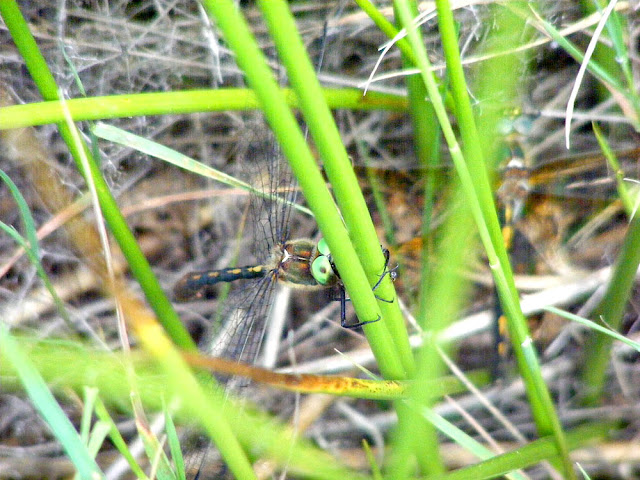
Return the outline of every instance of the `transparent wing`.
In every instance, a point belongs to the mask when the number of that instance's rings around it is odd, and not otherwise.
[[[261,128],[261,133],[257,134],[253,146],[248,151],[248,156],[244,161],[253,172],[252,178],[254,186],[268,195],[262,196],[252,195],[250,199],[252,223],[254,227],[255,253],[258,258],[265,261],[271,257],[273,246],[286,242],[289,238],[289,223],[291,211],[291,205],[297,200],[297,185],[294,179],[288,163],[284,157],[271,131],[263,124]]]
[[[221,321],[212,328],[207,354],[218,357],[223,357],[240,362],[253,364],[258,354],[266,324],[266,315],[272,300],[276,280],[272,273],[262,278],[254,281],[249,285],[232,294],[221,316]]]
[[[250,196],[250,207],[249,220],[253,228],[252,251],[260,265],[269,265],[270,271],[263,278],[242,281],[234,285],[218,319],[213,319],[204,350],[209,355],[222,357],[245,363],[254,364],[258,356],[265,332],[268,311],[272,301],[277,280],[276,266],[279,260],[274,258],[274,248],[288,240],[291,203],[295,201],[297,193],[291,172],[272,135],[263,124],[259,126],[252,125],[248,130],[253,132],[251,144],[247,148],[241,161],[251,184],[266,194],[262,196],[254,195]],[[206,450],[199,449],[197,453],[187,457],[186,463],[199,470],[206,455]],[[229,378],[217,379],[229,385]],[[288,202],[277,201],[276,197],[286,198]]]
[[[245,169],[251,177],[250,182],[256,189],[263,191],[265,195],[251,195],[250,202],[249,222],[253,228],[252,250],[258,262],[268,267],[270,272],[263,278],[245,282],[238,288],[234,288],[223,309],[219,322],[214,322],[210,337],[211,342],[207,350],[210,354],[248,363],[254,363],[264,334],[266,315],[272,300],[273,292],[277,278],[278,255],[273,253],[289,238],[289,220],[291,209],[291,201],[295,201],[296,191],[291,171],[271,133],[264,124],[250,124],[251,142],[241,160]]]

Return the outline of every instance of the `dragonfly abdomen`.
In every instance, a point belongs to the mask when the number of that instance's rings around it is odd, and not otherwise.
[[[176,299],[181,301],[196,299],[203,297],[206,287],[212,286],[221,282],[230,282],[242,279],[252,279],[264,277],[270,269],[266,266],[261,265],[257,266],[253,266],[229,268],[202,272],[193,272],[186,275],[177,282],[174,288],[174,295]]]

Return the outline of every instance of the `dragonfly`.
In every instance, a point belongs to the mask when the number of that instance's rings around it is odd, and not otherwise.
[[[519,135],[512,134],[505,137],[505,150],[508,154],[503,164],[501,184],[496,193],[498,203],[502,208],[503,222],[503,240],[510,254],[512,264],[516,271],[524,271],[527,267],[516,260],[514,246],[517,235],[541,255],[546,266],[556,271],[574,268],[566,263],[563,243],[571,229],[581,224],[595,223],[590,215],[598,213],[597,204],[614,200],[616,183],[613,177],[623,172],[613,172],[601,152],[590,152],[555,159],[533,166],[521,145]],[[497,343],[497,351],[503,358],[509,352],[505,320],[498,307],[495,335]],[[640,156],[640,147],[618,151],[616,155],[628,172],[637,167]],[[539,339],[544,335],[550,340],[558,330],[558,326],[533,326],[532,329],[546,332],[536,335]],[[525,215],[525,210],[530,210],[529,215]]]
[[[516,273],[556,273],[565,274],[578,268],[593,268],[603,262],[602,248],[572,250],[580,238],[585,238],[587,231],[604,217],[603,211],[620,212],[619,202],[615,200],[616,173],[599,151],[591,150],[572,155],[556,156],[548,160],[540,161],[543,157],[531,158],[523,141],[529,129],[530,119],[519,119],[516,126],[503,131],[504,144],[498,156],[503,162],[496,170],[494,189],[503,223],[503,239],[509,250]],[[410,218],[419,218],[419,208],[407,215],[407,209],[422,203],[420,199],[410,197],[419,178],[427,174],[437,175],[438,184],[448,184],[444,180],[453,174],[450,168],[444,166],[429,170],[416,168],[393,170],[378,168],[368,169],[379,181],[387,198],[387,205],[399,204],[403,206],[402,213],[394,223],[395,231],[402,231],[404,225],[410,224]],[[412,237],[411,230],[391,252],[405,267],[402,277],[405,293],[419,283],[420,261],[423,244],[422,237]],[[640,148],[628,144],[616,153],[626,176],[638,178]],[[606,228],[606,234],[622,232],[626,222],[619,218],[620,229]],[[421,224],[416,222],[415,234]],[[365,177],[364,167],[359,176]],[[611,203],[611,208],[603,208]]]
[[[219,346],[225,341],[230,345],[226,348],[209,347],[209,354],[213,351],[228,358],[248,363],[254,363],[266,325],[264,321],[274,293],[275,286],[279,283],[298,289],[337,289],[339,297],[346,303],[346,294],[326,241],[322,239],[316,242],[307,238],[290,238],[290,224],[292,207],[297,201],[297,191],[294,179],[271,135],[266,135],[263,140],[252,140],[248,155],[264,157],[243,160],[247,162],[261,162],[261,169],[265,171],[256,177],[265,184],[260,187],[264,194],[260,196],[252,194],[250,198],[250,222],[253,226],[256,255],[259,264],[236,267],[189,272],[176,283],[173,290],[175,300],[181,302],[206,299],[209,293],[218,284],[231,282],[248,281],[249,285],[242,287],[239,295],[232,294],[221,317],[223,323],[228,316],[236,325],[214,325],[212,334],[217,333],[225,338],[210,338],[209,342]],[[341,322],[344,327],[356,328],[369,322],[360,322],[347,326],[344,306],[341,310]]]
[[[174,300],[181,302],[204,300],[213,288],[222,283],[245,283],[236,294],[230,294],[218,323],[214,321],[204,347],[208,354],[250,364],[256,364],[267,325],[267,312],[271,304],[276,286],[280,284],[296,289],[332,291],[332,299],[340,301],[340,321],[343,328],[354,329],[375,322],[380,319],[348,323],[346,313],[347,294],[326,241],[323,237],[317,241],[307,238],[290,238],[290,225],[292,209],[296,204],[298,190],[291,172],[271,134],[266,134],[263,140],[255,140],[251,150],[253,158],[245,160],[254,164],[260,162],[266,171],[256,177],[263,182],[261,195],[254,194],[250,195],[250,221],[253,226],[257,264],[228,268],[198,271],[186,273],[173,287]],[[387,274],[395,281],[396,275],[395,269],[389,269],[389,250],[383,249],[385,260],[384,272],[373,287],[374,291]]]
[[[604,203],[613,200],[615,193],[614,173],[600,152],[591,151],[575,155],[557,157],[534,165],[519,142],[510,139],[499,155],[503,164],[497,168],[494,189],[501,212],[505,242],[510,248],[514,235],[536,238],[532,246],[540,249],[553,248],[552,244],[559,245],[569,231],[568,223],[575,223],[577,216],[582,220]],[[396,221],[392,217],[392,227],[397,231],[408,230],[404,227],[414,217],[419,218],[421,199],[415,197],[416,186],[420,178],[428,174],[437,175],[437,184],[448,185],[447,179],[453,174],[448,165],[427,170],[422,168],[393,170],[378,168],[366,168],[370,175],[374,175],[382,187],[388,204],[401,204],[404,208]],[[421,237],[413,237],[421,225],[413,221],[414,230],[403,234],[404,238],[392,249],[393,257],[400,256],[417,268],[419,253],[422,247]],[[634,147],[617,151],[626,175],[636,178],[640,148]],[[557,224],[548,226],[545,231],[535,231],[533,224],[542,224],[541,216],[555,213],[555,206],[560,212],[550,220]],[[356,169],[360,177],[365,178],[365,168]],[[414,208],[409,215],[405,212],[407,208]]]
[[[380,320],[362,321],[350,324],[346,324],[346,293],[326,240],[322,237],[318,242],[305,238],[277,242],[272,247],[272,253],[266,264],[187,273],[174,286],[174,297],[180,301],[187,301],[204,297],[207,290],[218,283],[242,280],[260,279],[272,285],[279,282],[291,288],[310,289],[323,289],[337,287],[341,306],[341,327],[352,329]],[[385,272],[373,287],[374,291],[387,273],[395,278],[395,272],[387,269],[389,261],[389,251],[384,248],[385,262]]]
[[[638,161],[640,157],[640,147],[634,147],[619,151],[616,154],[621,164],[621,172],[614,172],[600,152],[593,151],[557,158],[534,165],[527,155],[518,138],[511,136],[505,140],[506,159],[503,163],[500,185],[496,192],[498,203],[503,210],[503,237],[508,250],[512,248],[516,229],[528,238],[530,244],[540,250],[545,247],[545,243],[554,244],[558,247],[573,227],[581,220],[596,212],[596,206],[613,200],[617,195],[615,177],[623,173],[633,177],[637,176]],[[547,215],[549,220],[545,226],[544,220],[536,219],[536,214],[540,217]],[[534,215],[526,215],[527,211]]]

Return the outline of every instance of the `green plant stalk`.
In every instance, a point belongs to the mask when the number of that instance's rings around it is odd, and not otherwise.
[[[26,201],[17,187],[10,178],[4,171],[0,170],[0,177],[8,186],[17,204],[25,229],[26,238],[22,237],[15,228],[0,221],[0,230],[2,230],[14,240],[19,246],[23,248],[29,260],[36,269],[37,274],[43,282],[45,287],[51,296],[62,319],[72,331],[73,323],[69,317],[62,300],[58,295],[45,269],[42,264],[36,230],[34,221]]]
[[[166,390],[171,393],[169,398],[173,398],[177,393],[182,404],[204,429],[217,447],[227,466],[236,478],[243,478],[252,479],[256,477],[250,462],[237,437],[235,428],[225,415],[228,401],[223,390],[208,375],[208,380],[211,386],[205,394],[205,388],[201,388],[196,376],[185,362],[180,353],[170,342],[167,336],[154,325],[146,325],[147,332],[139,325],[138,333],[145,350],[149,352],[157,364],[166,375]]]
[[[181,449],[180,440],[174,423],[169,408],[165,405],[163,409],[165,424],[165,431],[168,439],[169,449],[175,468],[175,472],[178,476],[178,478],[186,478],[186,475],[184,465],[184,460]]]
[[[218,1],[206,0],[203,5],[221,29],[226,40],[236,55],[238,64],[245,73],[248,83],[255,91],[262,104],[267,119],[281,145],[283,152],[289,161],[309,206],[314,213],[319,227],[332,250],[332,255],[350,295],[360,321],[374,320],[380,317],[380,310],[339,214],[301,131],[259,49],[244,20],[230,0]],[[370,333],[374,327],[385,332],[372,347],[386,378],[405,378],[405,370],[393,342],[386,331],[385,322],[376,322],[377,325],[365,325],[365,331]]]
[[[478,199],[479,204],[492,246],[507,284],[502,287],[511,297],[515,304],[519,303],[518,296],[510,267],[508,256],[503,244],[502,235],[488,172],[484,159],[481,142],[477,131],[475,119],[468,95],[468,91],[458,47],[458,39],[450,4],[446,1],[438,1],[436,5],[438,13],[438,23],[453,97],[464,150],[466,164],[474,184],[474,192]]]
[[[430,64],[423,46],[417,39],[411,24],[412,20],[409,10],[403,2],[399,2],[402,23],[408,30],[408,39],[414,49],[422,76],[439,119],[455,165],[486,251],[503,308],[507,316],[517,361],[524,379],[536,424],[541,435],[553,434],[557,441],[558,450],[563,460],[566,478],[574,478],[559,420],[554,409],[550,395],[542,378],[539,365],[519,303],[507,254],[503,243],[495,206],[482,155],[482,151],[469,101],[457,44],[457,39],[449,2],[442,1],[437,3],[441,36],[451,82],[452,93],[458,116],[468,164],[464,160],[448,120],[433,74],[429,74]]]
[[[439,284],[431,282],[428,234],[430,227],[434,200],[435,178],[435,167],[439,159],[440,139],[438,122],[432,105],[427,101],[428,93],[424,84],[419,76],[411,75],[404,78],[408,91],[409,111],[413,129],[413,143],[418,163],[427,167],[426,174],[422,234],[423,241],[422,252],[422,266],[419,299],[421,311],[417,322],[428,332],[437,332],[441,328],[438,305],[432,305],[433,298],[429,297],[432,288]],[[445,472],[444,462],[441,458],[436,428],[417,413],[414,408],[405,406],[406,413],[399,421],[396,429],[394,454],[404,452],[395,457],[408,464],[408,456],[409,450],[415,456],[422,473],[429,475]],[[443,364],[430,342],[425,342],[418,355],[418,366],[416,379],[420,382],[427,381],[435,381],[443,375]],[[418,404],[432,405],[436,399],[426,397],[424,389],[410,389],[411,399]],[[407,69],[414,67],[414,57],[409,43],[403,38],[399,43],[406,44],[406,48],[400,49],[403,54],[403,67]],[[451,305],[455,305],[456,293],[452,290],[440,299]],[[409,0],[408,4],[413,17],[419,14],[416,0]],[[397,466],[390,462],[389,472],[396,472]],[[446,319],[453,319],[456,315],[449,315]],[[459,254],[450,258],[462,258]],[[394,14],[398,17],[394,3]],[[422,42],[420,31],[416,31]],[[404,55],[405,50],[411,55]]]
[[[249,89],[229,88],[227,89],[182,91],[115,95],[99,97],[68,99],[65,103],[74,121],[93,120],[139,116],[201,112],[228,111],[233,110],[238,111],[259,108],[259,103],[255,92]],[[45,102],[17,105],[0,108],[0,130],[62,122],[64,118],[61,102],[54,100]],[[394,95],[372,92],[363,97],[360,90],[352,89],[323,89],[323,94],[330,108],[346,108],[356,110],[365,110],[376,109],[394,111],[404,111],[407,107],[406,99]],[[290,106],[298,107],[297,96],[290,89],[284,89],[284,94]]]
[[[443,475],[430,477],[430,480],[479,480],[497,478],[516,470],[525,468],[546,460],[557,458],[557,451],[554,439],[550,437],[544,437],[512,451],[497,456],[472,466],[461,468]],[[567,433],[567,441],[570,448],[574,449],[588,445],[601,438],[606,438],[614,425],[610,423],[596,423],[577,428]]]
[[[457,217],[448,225],[455,225],[453,229],[454,235],[447,235],[443,249],[450,249],[446,258],[452,261],[444,261],[444,270],[437,276],[428,275],[423,281],[425,285],[424,289],[429,289],[422,300],[424,307],[429,309],[429,324],[425,318],[421,318],[421,322],[424,327],[435,334],[452,318],[457,314],[462,296],[458,290],[464,283],[452,274],[456,267],[450,271],[448,267],[465,257],[460,253],[460,239],[466,244],[468,236],[460,233],[470,229],[455,224],[464,217]],[[399,422],[396,431],[393,453],[387,469],[392,478],[402,479],[408,477],[411,467],[410,455],[415,452],[423,474],[431,476],[443,471],[442,461],[436,453],[438,449],[437,439],[433,427],[424,429],[424,420],[414,408],[409,407],[404,410],[405,420]],[[441,374],[442,364],[430,342],[426,342],[418,356],[417,380],[432,379]],[[417,30],[412,29],[410,20],[416,14],[410,3],[397,1],[393,6],[401,25],[405,26],[409,43],[414,47],[423,43]],[[416,94],[421,90],[425,92],[426,83],[419,76],[408,82],[414,94],[413,101],[422,103]],[[429,400],[421,389],[414,389],[409,391],[411,403],[415,405],[428,404]],[[418,144],[419,151],[423,156],[434,147],[423,141]],[[434,107],[430,108],[432,118],[437,107],[433,101],[433,91],[429,91]],[[416,81],[423,85],[419,91]],[[412,58],[420,55],[414,52]],[[414,113],[420,112],[418,106]],[[422,92],[422,99],[427,96]]]
[[[419,296],[419,307],[418,322],[424,329],[428,328],[427,320],[429,306],[426,300],[430,286],[428,282],[429,274],[433,267],[432,262],[432,249],[431,240],[432,220],[436,198],[436,186],[437,168],[441,161],[440,142],[441,138],[440,129],[431,105],[425,101],[426,96],[415,87],[409,86],[416,79],[423,85],[418,76],[413,76],[406,82],[409,87],[409,94],[412,99],[410,105],[414,135],[414,146],[419,164],[424,167],[424,194],[421,235],[422,239],[421,266],[421,284]]]
[[[543,310],[553,313],[574,322],[579,323],[596,332],[609,336],[614,340],[618,341],[625,344],[639,352],[640,352],[640,343],[633,340],[625,336],[610,328],[609,325],[603,325],[563,310],[551,306],[543,307]]]
[[[196,346],[182,324],[172,305],[167,299],[120,211],[86,145],[82,145],[89,162],[91,172],[85,172],[93,178],[104,217],[129,264],[133,274],[139,282],[149,303],[165,328],[176,344],[186,350],[196,350]],[[16,3],[12,1],[0,1],[0,13],[41,94],[45,100],[59,100],[58,89],[54,79]],[[81,154],[75,142],[70,127],[62,120],[58,125],[62,137],[70,151],[78,168],[82,173]]]
[[[461,429],[453,424],[443,417],[437,414],[434,410],[424,406],[415,405],[414,407],[420,410],[422,415],[437,427],[445,435],[468,453],[476,457],[481,460],[489,460],[497,455],[486,446],[466,433]],[[508,476],[509,480],[526,480],[529,478],[518,472],[510,472],[512,473]]]
[[[408,388],[409,405],[429,405],[433,400],[424,389],[417,387],[425,381],[431,381],[442,374],[442,361],[432,340],[449,324],[452,318],[457,318],[467,295],[469,283],[461,278],[460,274],[469,258],[470,244],[469,238],[473,236],[473,223],[468,211],[464,209],[456,209],[447,222],[444,234],[437,247],[437,256],[440,260],[438,269],[430,274],[428,279],[429,289],[426,301],[429,307],[428,328],[429,333],[417,355],[417,364],[416,388]],[[398,479],[407,478],[409,474],[411,451],[415,452],[420,448],[427,451],[429,456],[436,455],[438,445],[430,445],[428,451],[420,442],[420,426],[424,419],[419,410],[412,407],[410,411],[410,422],[398,424],[394,449],[388,468],[390,476]],[[423,474],[436,475],[443,472],[437,459],[429,459],[428,468]],[[459,189],[456,198],[463,194]],[[418,459],[422,467],[422,460]]]
[[[592,122],[592,128],[602,152],[607,160],[608,164],[615,174],[616,182],[616,188],[626,214],[629,218],[633,218],[635,208],[634,203],[635,203],[628,189],[624,179],[624,172],[621,168],[615,154],[608,143],[600,128],[596,122]]]
[[[612,41],[613,47],[616,53],[614,59],[622,71],[629,90],[635,92],[636,90],[630,58],[629,50],[625,42],[626,33],[629,26],[626,18],[622,16],[614,9],[607,23],[608,30]],[[602,0],[598,0],[600,5],[599,11],[606,7],[606,3]],[[586,8],[588,12],[589,7],[587,4]]]
[[[82,403],[83,403],[79,429],[80,440],[86,445],[88,445],[90,435],[91,423],[91,419],[98,391],[94,388],[90,387],[85,387],[83,390],[83,398]]]
[[[636,272],[640,263],[640,218],[636,215],[631,222],[604,297],[594,312],[592,316],[598,323],[602,322],[611,329],[618,330],[621,324],[625,309],[633,287]],[[598,403],[603,395],[606,376],[606,372],[610,357],[609,353],[613,339],[609,336],[593,332],[585,347],[586,357],[583,363],[582,378],[587,391],[584,402],[588,405],[594,405]]]
[[[117,426],[108,412],[101,398],[98,397],[94,410],[97,418],[101,421],[106,423],[110,426],[109,437],[112,443],[123,456],[128,463],[129,467],[136,477],[143,479],[147,477],[136,461],[126,442],[119,431]]]
[[[375,456],[372,451],[366,439],[362,439],[362,446],[367,462],[372,473],[373,480],[383,480],[382,474],[376,460]]]
[[[340,259],[344,246],[343,242],[332,243],[319,223],[320,227],[328,242],[337,266],[360,320],[375,318],[371,316],[362,316],[359,309],[368,308],[372,296],[371,287],[377,283],[385,270],[385,262],[381,247],[368,209],[333,117],[323,98],[318,80],[286,1],[267,0],[258,2],[281,59],[287,70],[290,81],[300,101],[300,106],[310,132],[323,160],[323,165],[356,252],[368,279],[369,286],[358,286],[344,275]],[[378,301],[384,324],[388,330],[405,372],[403,379],[413,373],[413,359],[405,323],[397,301],[390,302]],[[385,329],[375,325],[363,327],[374,352],[380,348],[376,345],[387,341]],[[397,295],[390,276],[386,275],[376,289],[376,296],[383,299],[395,300]],[[302,165],[302,173],[308,168],[317,170],[314,163],[307,166]],[[386,360],[376,355],[381,369]],[[294,164],[302,159],[292,159]]]
[[[169,460],[164,450],[165,445],[158,438],[150,429],[148,424],[138,415],[135,424],[137,429],[138,437],[141,441],[147,458],[149,459],[152,466],[153,478],[164,479],[172,479],[173,468],[170,464]]]
[[[440,161],[440,128],[432,105],[427,101],[428,93],[420,77],[416,75],[409,75],[405,80],[408,89],[409,111],[413,129],[413,142],[416,158],[420,165],[424,166],[426,174],[424,193],[424,203],[422,229],[422,236],[423,242],[420,303],[418,322],[426,330],[427,307],[425,300],[428,290],[429,263],[430,255],[428,239],[429,235],[435,198],[435,173]],[[407,41],[404,39],[396,43],[403,56],[403,67],[408,69],[415,66],[413,53]],[[417,3],[412,0],[410,6],[413,15],[418,15]],[[371,16],[373,12],[369,10],[365,13]],[[397,34],[397,29],[393,27],[396,32],[391,38]],[[382,31],[389,36],[390,32]],[[404,48],[400,47],[401,42]]]
[[[565,437],[550,394],[542,377],[540,366],[530,335],[527,323],[522,313],[510,263],[505,247],[485,163],[483,159],[481,143],[479,139],[468,96],[468,88],[465,80],[457,44],[451,11],[448,0],[441,0],[436,3],[438,10],[439,24],[448,71],[451,78],[452,92],[461,130],[465,151],[470,153],[467,159],[484,215],[497,256],[498,270],[493,270],[496,286],[500,301],[507,318],[509,331],[519,370],[524,380],[534,419],[540,436],[554,435],[559,456],[562,460],[562,469],[566,478],[575,478]],[[525,23],[516,21],[515,17],[509,17],[505,11],[501,19],[502,27],[507,31],[521,32]],[[492,72],[493,78],[501,78],[497,72]],[[511,71],[503,71],[505,75],[513,76]],[[488,254],[492,267],[491,255]]]

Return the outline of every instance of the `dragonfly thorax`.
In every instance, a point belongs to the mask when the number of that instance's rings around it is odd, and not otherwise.
[[[511,203],[516,204],[523,203],[525,198],[529,195],[531,188],[529,180],[530,178],[530,169],[525,164],[523,158],[515,157],[510,159],[504,170],[502,184],[498,190],[497,194],[498,198],[503,205]]]

